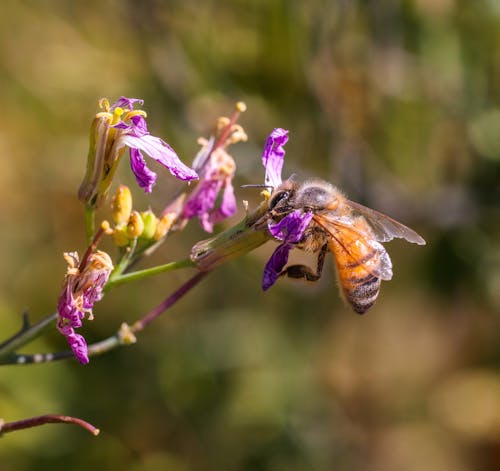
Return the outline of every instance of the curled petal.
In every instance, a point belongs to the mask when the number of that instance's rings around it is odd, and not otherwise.
[[[88,350],[87,344],[83,336],[74,332],[66,336],[71,349],[77,359],[81,364],[85,364],[89,363]]]
[[[136,180],[139,185],[145,192],[150,193],[152,190],[152,188],[156,182],[157,174],[149,169],[146,164],[146,163],[139,150],[131,148],[130,151],[130,162],[131,168],[136,178]]]
[[[173,149],[165,142],[159,138],[148,134],[141,137],[137,137],[132,135],[125,135],[122,137],[123,143],[132,149],[137,149],[145,152],[148,156],[161,164],[169,170],[173,175],[179,179],[187,181],[199,178],[196,172],[181,161]]]
[[[134,103],[139,103],[140,107],[144,104],[144,100],[135,98],[129,98],[122,96],[115,102],[110,106],[110,110],[112,111],[118,107],[122,108],[126,108],[130,110],[134,110]]]
[[[275,128],[269,136],[266,141],[262,157],[262,162],[265,168],[265,185],[275,188],[283,181],[281,176],[285,152],[283,145],[284,146],[288,140],[288,130],[280,128]]]
[[[134,115],[129,121],[133,124],[128,124],[124,121],[120,121],[112,126],[114,128],[124,130],[125,134],[136,137],[141,137],[145,135],[150,134],[147,127],[147,123],[145,119],[142,115]]]

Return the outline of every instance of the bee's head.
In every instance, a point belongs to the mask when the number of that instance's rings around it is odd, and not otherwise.
[[[280,185],[271,193],[268,204],[268,209],[276,214],[284,214],[296,209],[293,203],[293,199],[297,190],[298,184],[290,179],[284,182]]]

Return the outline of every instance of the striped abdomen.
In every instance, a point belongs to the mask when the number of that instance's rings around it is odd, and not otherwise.
[[[361,219],[355,222],[356,230],[339,230],[328,246],[335,257],[339,282],[345,298],[357,313],[363,314],[374,304],[379,294],[381,279],[389,279],[392,275],[390,259],[382,245],[373,238],[373,234],[365,220]],[[364,238],[359,236],[365,234]]]

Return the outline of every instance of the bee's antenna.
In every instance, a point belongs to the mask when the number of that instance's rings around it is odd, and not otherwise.
[[[264,188],[272,190],[274,187],[270,185],[262,184],[244,184],[246,185],[241,185],[241,188]]]

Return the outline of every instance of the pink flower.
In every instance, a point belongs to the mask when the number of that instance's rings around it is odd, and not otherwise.
[[[215,224],[235,214],[237,209],[232,182],[236,167],[234,160],[223,147],[219,147],[213,150],[214,138],[209,141],[203,141],[204,145],[194,160],[193,165],[199,175],[199,181],[186,200],[181,217],[183,219],[190,219],[197,216],[204,230],[211,233]],[[222,191],[222,195],[218,204],[218,197]]]

